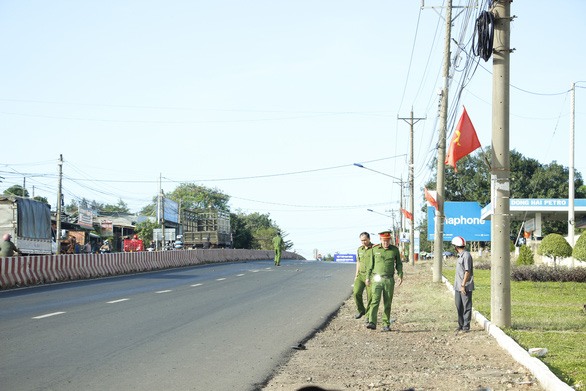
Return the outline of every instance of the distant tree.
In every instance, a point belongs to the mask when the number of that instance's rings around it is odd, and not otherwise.
[[[210,208],[227,211],[230,197],[218,189],[213,189],[191,183],[182,183],[172,192],[167,195],[168,198],[181,203],[181,207],[187,209]]]
[[[44,202],[42,203],[49,204],[48,199],[45,197],[39,196],[35,196],[33,199],[37,201]]]
[[[234,248],[243,249],[252,249],[254,242],[254,237],[252,232],[250,228],[246,224],[246,220],[244,216],[239,213],[230,213],[230,223],[232,232],[233,244]]]
[[[519,255],[516,261],[517,265],[530,265],[534,264],[534,255],[532,250],[524,244],[520,246]]]
[[[233,235],[234,245],[236,248],[259,249],[272,250],[273,246],[272,239],[276,236],[277,232],[281,232],[286,250],[293,248],[293,242],[286,240],[288,234],[280,229],[272,220],[269,213],[263,214],[256,212],[250,214],[246,214],[240,211],[231,214],[231,224]]]
[[[580,261],[586,262],[586,234],[582,234],[577,240],[573,249],[572,256],[576,259]]]
[[[130,211],[127,204],[121,199],[119,199],[118,203],[115,205],[108,204],[104,205],[102,209],[99,211],[107,212],[128,213],[130,213]]]
[[[24,197],[29,197],[29,192],[21,186],[19,185],[14,185],[8,188],[9,189],[4,190],[3,195],[15,196]]]
[[[542,255],[553,258],[554,264],[554,268],[557,268],[556,259],[561,258],[570,257],[572,254],[572,248],[563,236],[556,234],[552,233],[544,237],[539,246],[537,251],[539,255]]]
[[[152,222],[149,220],[145,220],[135,226],[135,232],[139,239],[143,240],[146,245],[150,244],[153,238],[153,230],[160,227],[156,222]]]

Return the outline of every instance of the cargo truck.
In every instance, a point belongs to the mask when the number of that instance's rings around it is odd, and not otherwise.
[[[230,212],[219,210],[211,209],[183,209],[181,212],[181,222],[183,230],[183,248],[187,249],[194,248],[232,248],[231,232],[230,225]]]
[[[14,196],[0,196],[0,239],[6,234],[11,234],[13,242],[24,255],[28,255],[51,254],[55,252],[56,248],[52,230],[50,206],[45,203],[31,199]]]

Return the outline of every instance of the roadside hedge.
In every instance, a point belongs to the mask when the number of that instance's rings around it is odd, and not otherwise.
[[[586,282],[586,268],[580,267],[571,268],[563,266],[558,266],[557,268],[553,268],[541,265],[542,266],[513,266],[511,272],[511,281],[531,281],[544,282],[548,281],[565,282]]]

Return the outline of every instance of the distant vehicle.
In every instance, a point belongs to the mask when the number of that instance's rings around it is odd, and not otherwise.
[[[230,225],[230,216],[229,212],[210,208],[208,209],[194,209],[196,210],[184,209],[181,212],[181,222],[183,226],[183,231],[182,244],[183,248],[232,248],[231,232]]]
[[[10,234],[14,243],[24,255],[34,255],[51,254],[56,252],[57,246],[53,238],[53,233],[51,223],[51,212],[48,204],[28,198],[24,198],[15,196],[0,196],[0,237],[6,234]]]

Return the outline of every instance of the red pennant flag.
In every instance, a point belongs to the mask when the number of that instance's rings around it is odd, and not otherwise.
[[[449,146],[445,162],[445,164],[452,165],[457,173],[456,161],[469,154],[481,146],[473,125],[464,106],[464,110],[455,130]]]
[[[437,210],[439,207],[437,202],[433,197],[428,191],[426,187],[424,185],[425,195],[425,199]]]
[[[401,210],[403,213],[405,217],[406,218],[410,220],[413,220],[413,217],[411,213],[404,209],[401,209]]]

